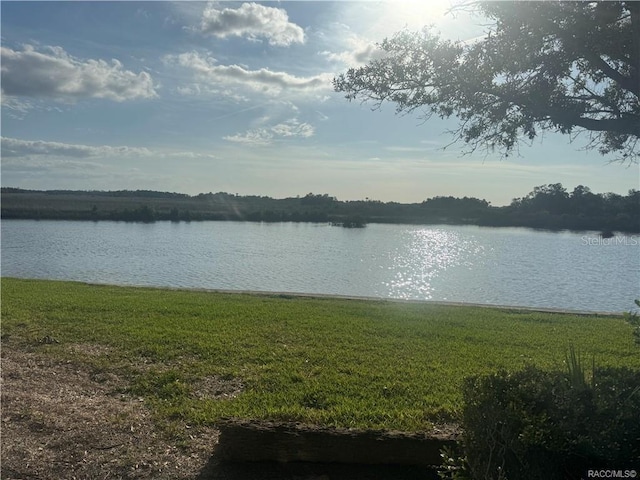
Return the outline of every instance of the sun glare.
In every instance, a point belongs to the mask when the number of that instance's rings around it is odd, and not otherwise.
[[[420,1],[410,0],[397,0],[387,3],[385,14],[385,21],[395,24],[401,28],[406,27],[412,29],[421,28],[422,26],[439,22],[453,4],[451,0]]]
[[[468,23],[456,13],[449,13],[455,6],[465,2],[461,0],[434,0],[430,1],[402,0],[395,0],[382,2],[352,2],[349,17],[355,20],[360,27],[361,33],[371,40],[378,41],[403,29],[418,30],[426,26],[433,26],[437,31],[444,32],[448,30],[458,31]]]

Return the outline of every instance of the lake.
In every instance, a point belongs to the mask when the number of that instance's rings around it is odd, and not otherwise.
[[[159,222],[149,223],[3,220],[2,225],[1,264],[3,276],[27,278],[58,279],[111,284],[212,289],[290,292],[553,308],[591,311],[618,312],[632,310],[634,298],[640,298],[640,237],[619,235],[611,239],[601,239],[597,233],[549,232],[518,228],[493,228],[470,226],[428,226],[372,224],[362,229],[349,229],[322,224],[302,223],[200,222],[182,223]]]

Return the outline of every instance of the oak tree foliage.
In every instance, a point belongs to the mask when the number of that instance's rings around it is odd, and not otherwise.
[[[531,141],[545,131],[555,131],[572,135],[587,131],[588,146],[624,162],[638,162],[640,131],[640,2],[509,1],[505,2],[481,2],[473,4],[490,22],[482,39],[468,43],[443,39],[429,28],[416,32],[405,30],[378,45],[385,55],[361,67],[351,69],[333,79],[334,89],[345,94],[348,100],[373,101],[376,109],[385,101],[396,103],[397,113],[420,112],[426,119],[435,114],[443,118],[454,116],[459,119],[458,128],[452,132],[454,141],[463,141],[474,151],[479,148],[489,151],[497,150],[506,156],[516,151],[521,141]]]

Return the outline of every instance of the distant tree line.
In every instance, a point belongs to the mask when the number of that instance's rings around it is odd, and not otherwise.
[[[570,193],[559,183],[535,187],[526,197],[514,199],[508,207],[493,212],[487,217],[488,225],[497,225],[506,224],[516,226],[525,226],[537,228],[583,230],[599,230],[640,232],[640,190],[631,189],[626,196],[612,193],[595,194],[587,187],[579,185]]]
[[[165,198],[186,199],[191,197],[186,194],[171,192],[163,192],[147,190],[122,190],[112,191],[90,190],[45,190],[47,191],[25,189],[10,187],[2,187],[2,193],[19,193],[24,194],[33,193],[31,194],[45,193],[52,196],[58,196],[71,195],[76,196],[80,195],[89,196],[112,197],[118,197],[129,198],[133,197],[150,198]]]
[[[586,186],[579,185],[569,192],[561,183],[538,186],[523,198],[516,198],[507,206],[493,206],[486,200],[470,197],[436,196],[419,203],[406,204],[373,200],[341,201],[331,195],[309,193],[304,196],[276,199],[266,196],[244,196],[223,192],[191,195],[143,190],[110,192],[57,190],[53,191],[24,190],[16,188],[2,188],[2,218],[130,221],[129,222],[228,220],[264,222],[320,222],[359,227],[369,223],[464,224],[491,226],[514,226],[558,230],[564,229],[579,230],[614,231],[640,233],[640,191],[634,189],[623,195],[611,193],[595,194]]]

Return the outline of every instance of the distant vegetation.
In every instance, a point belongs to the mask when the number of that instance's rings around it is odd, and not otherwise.
[[[132,221],[136,222],[226,220],[266,222],[326,222],[346,226],[363,226],[368,223],[453,224],[465,224],[489,226],[517,226],[557,230],[567,229],[576,230],[617,231],[632,233],[640,233],[640,191],[633,189],[625,196],[612,193],[595,194],[587,187],[579,185],[570,192],[559,183],[535,187],[528,195],[513,200],[509,206],[493,207],[488,201],[471,197],[436,196],[419,203],[406,204],[373,200],[341,201],[327,194],[316,194],[280,199],[263,196],[242,196],[225,192],[191,195],[143,190],[131,191],[78,191],[60,190],[40,191],[15,188],[2,188],[2,202],[1,215],[3,219],[35,219]]]

